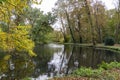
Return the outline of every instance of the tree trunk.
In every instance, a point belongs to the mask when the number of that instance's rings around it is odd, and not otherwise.
[[[95,17],[97,30],[98,36],[98,42],[101,43],[102,43],[102,35],[100,26],[98,22],[97,12],[95,12]]]
[[[66,33],[65,27],[63,21],[61,17],[60,19],[62,26],[61,32],[62,32],[64,38],[64,42],[67,42]]]
[[[66,18],[67,18],[68,25],[72,39],[72,40],[75,44],[76,41],[74,37],[74,36],[70,23],[69,15],[65,9]]]
[[[82,39],[81,32],[81,28],[80,17],[78,13],[77,18],[78,22],[77,20],[78,27],[78,31],[77,29],[79,36],[79,43],[82,43]]]
[[[87,15],[88,13],[88,18],[90,23],[91,29],[92,40],[92,44],[95,45],[96,43],[95,44],[94,32],[94,27],[92,21],[92,19],[90,11],[87,0],[85,0],[85,4]]]
[[[115,39],[115,43],[119,43],[119,36],[120,24],[120,0],[118,0],[118,8],[116,12],[117,12],[117,16],[118,20],[116,21],[118,21],[116,27]]]
[[[115,38],[115,43],[118,44],[119,42],[119,36],[118,38],[119,32],[119,25],[118,23],[116,27]]]

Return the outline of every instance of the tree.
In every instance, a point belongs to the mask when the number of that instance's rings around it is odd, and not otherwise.
[[[97,36],[98,43],[102,43],[103,39],[103,29],[106,25],[107,22],[106,17],[106,11],[104,7],[104,6],[101,1],[98,1],[96,0],[92,7],[93,7],[94,23],[95,29],[97,33],[98,38]],[[104,21],[103,22],[103,20],[104,20]]]
[[[32,50],[34,46],[34,44],[30,38],[28,34],[29,33],[29,29],[30,29],[29,25],[20,26],[20,20],[17,20],[17,22],[14,22],[14,19],[17,18],[16,15],[20,17],[23,17],[20,15],[24,13],[24,9],[27,8],[28,4],[29,1],[31,1],[35,3],[37,1],[32,0],[16,0],[18,1],[12,0],[4,0],[0,1],[0,25],[1,23],[0,28],[1,26],[0,31],[1,29],[0,36],[0,44],[1,42],[0,49],[1,49],[6,52],[7,52],[12,55],[14,53],[18,55],[21,55],[17,53],[21,52],[25,52],[29,54],[31,56],[36,56],[36,55]],[[4,29],[2,24],[5,24],[3,25],[7,26],[5,30]],[[15,16],[15,18],[12,17]]]
[[[120,25],[120,0],[117,0],[116,3],[117,7],[116,5],[116,21],[117,19],[116,24],[117,22],[116,26],[115,37],[115,42],[118,43],[119,41],[119,37]]]
[[[88,18],[90,23],[91,33],[92,37],[92,41],[93,45],[97,44],[95,43],[94,32],[94,28],[92,20],[91,12],[89,6],[89,4],[87,0],[84,0],[85,2],[86,11],[88,15]]]
[[[22,26],[18,26],[16,27],[12,27],[14,28],[10,29],[10,33],[2,32],[1,30],[0,35],[0,42],[1,46],[0,44],[0,49],[6,52],[9,52],[9,54],[14,55],[15,54],[20,55],[22,54],[16,54],[20,52],[25,52],[29,54],[31,56],[36,56],[36,54],[32,51],[34,46],[34,42],[33,44],[32,40],[30,40],[28,35],[30,27],[31,26],[24,26],[26,27]]]
[[[114,13],[114,10],[108,10],[106,9],[104,4],[100,1],[96,0],[92,1],[94,0],[60,0],[56,2],[55,10],[54,10],[56,15],[57,13],[57,18],[61,25],[61,29],[60,29],[63,35],[65,41],[70,41],[68,40],[67,40],[67,36],[72,36],[69,38],[73,41],[72,42],[86,43],[87,42],[91,43],[91,41],[94,46],[96,42],[97,43],[102,43],[105,37],[110,36],[112,36],[116,38],[116,40],[119,40],[119,27],[117,26],[115,29],[115,25],[120,25],[118,24],[120,23],[119,12],[119,1],[116,10],[117,13]],[[112,15],[109,14],[113,13],[112,14]],[[115,36],[114,34],[115,32]]]
[[[74,37],[74,30],[71,24],[70,15],[69,13],[70,13],[69,9],[70,9],[69,1],[66,0],[59,0],[59,1],[57,1],[57,3],[56,3],[56,9],[55,10],[57,10],[57,14],[60,17],[60,16],[62,17],[62,15],[66,24],[64,24],[64,27],[62,23],[62,26],[64,30],[67,30],[68,27],[71,38],[71,36],[72,42],[76,42],[75,37]],[[64,34],[64,37],[66,38]],[[65,27],[67,27],[65,28]],[[58,10],[57,9],[58,9]],[[62,12],[62,13],[61,13]],[[62,18],[61,18],[62,19]],[[64,22],[63,23],[64,23]]]
[[[48,34],[53,31],[53,29],[51,25],[54,24],[56,16],[49,12],[46,14],[42,13],[44,12],[39,10],[40,9],[34,8],[29,7],[29,9],[28,7],[25,11],[27,12],[23,15],[27,16],[26,19],[28,21],[28,25],[29,23],[32,27],[31,30],[30,35],[33,41],[37,44],[42,43],[46,43],[49,39],[49,38]]]

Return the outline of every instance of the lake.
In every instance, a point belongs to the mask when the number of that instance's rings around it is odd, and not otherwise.
[[[37,55],[38,56],[33,58],[25,57],[20,57],[16,56],[12,57],[9,61],[3,60],[1,56],[3,56],[4,55],[0,55],[0,79],[3,80],[26,80],[29,78],[31,78],[33,80],[44,80],[57,76],[61,76],[69,74],[74,70],[81,67],[81,66],[88,67],[97,68],[99,64],[100,64],[103,62],[109,62],[107,63],[114,61],[120,62],[120,53],[108,50],[104,50],[97,48],[87,47],[83,47],[76,45],[71,45],[53,44],[48,44],[44,45],[37,45],[34,50],[34,51]]]

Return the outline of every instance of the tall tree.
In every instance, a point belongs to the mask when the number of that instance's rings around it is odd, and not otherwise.
[[[89,0],[84,0],[85,2],[86,11],[88,15],[88,17],[90,24],[91,29],[92,41],[93,45],[97,44],[95,43],[95,39],[94,36],[95,36],[94,32],[94,28],[93,24],[92,19],[90,8]]]
[[[29,24],[32,26],[30,35],[31,35],[32,40],[36,42],[34,43],[42,43],[43,42],[44,43],[45,41],[46,43],[49,38],[49,36],[47,36],[49,33],[53,31],[53,29],[51,25],[54,24],[56,16],[49,12],[46,14],[42,13],[44,12],[39,10],[40,9],[34,8],[29,7],[26,11],[27,12],[23,15],[27,16],[26,19],[28,21],[28,25]]]
[[[93,5],[92,8],[93,6],[93,12],[95,20],[94,18],[95,23],[94,21],[94,23],[95,29],[97,33],[97,37],[98,35],[97,39],[99,43],[102,43],[103,39],[103,34],[102,33],[103,29],[106,25],[107,21],[106,23],[106,11],[104,6],[101,1],[98,1],[96,0]],[[104,22],[103,20],[104,18]]]
[[[2,46],[0,46],[0,48],[4,51],[9,52],[7,53],[11,54],[15,52],[15,54],[18,54],[20,52],[25,52],[29,54],[31,56],[35,56],[34,52],[32,50],[34,46],[34,42],[31,40],[30,39],[29,35],[28,35],[30,27],[31,26],[25,25],[24,26],[18,25],[21,23],[19,19],[20,19],[21,16],[19,16],[19,18],[16,17],[15,15],[19,15],[23,14],[24,13],[24,9],[27,8],[28,4],[28,2],[32,1],[33,2],[35,3],[37,1],[31,0],[16,0],[18,1],[14,0],[4,0],[0,1],[0,24],[3,23],[5,24],[6,27],[7,25],[7,30],[4,31],[4,33],[1,29],[0,36],[1,34],[0,38],[0,42]],[[13,22],[15,21],[13,20],[17,18],[18,20],[16,21],[18,22]],[[1,28],[3,25],[0,25]]]
[[[117,21],[116,24],[117,22],[116,26],[115,37],[115,42],[118,43],[119,43],[119,37],[120,25],[120,0],[117,0],[116,3],[117,7],[116,5],[116,11],[117,17],[116,15],[117,19],[116,17]]]
[[[59,10],[58,14],[62,14],[60,13],[62,10],[64,17],[64,19],[67,24],[66,26],[69,30],[71,36],[72,42],[76,42],[74,35],[73,29],[70,18],[70,13],[69,15],[70,11],[70,8],[69,1],[65,0],[59,0],[58,2],[57,0],[56,6],[57,10],[58,8]],[[67,30],[67,29],[66,28],[66,30]]]

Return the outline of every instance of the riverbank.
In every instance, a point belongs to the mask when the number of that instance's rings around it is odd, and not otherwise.
[[[66,46],[68,44],[81,46],[82,47],[93,47],[106,50],[110,50],[119,52],[120,50],[120,44],[116,44],[112,46],[107,46],[103,44],[97,44],[94,46],[90,43],[83,44],[75,43],[64,43]]]
[[[116,62],[112,62],[108,64],[109,63],[105,63],[103,62],[99,67],[98,69],[95,69],[82,67],[76,70],[71,74],[69,76],[57,78],[53,78],[52,80],[120,80],[120,63]]]

